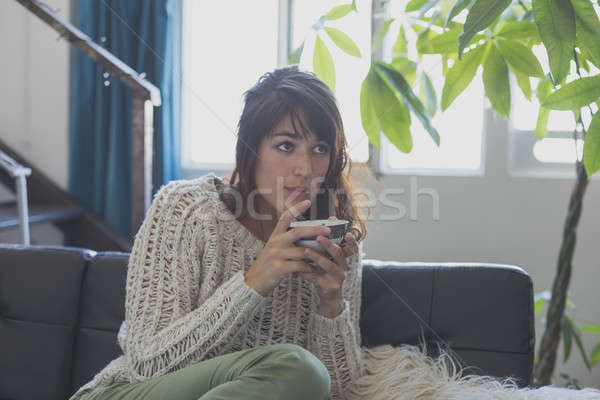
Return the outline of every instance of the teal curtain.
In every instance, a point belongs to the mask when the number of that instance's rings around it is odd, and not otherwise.
[[[153,159],[153,194],[165,183],[180,178],[181,49],[181,0],[78,0],[75,23],[79,29],[147,79],[161,90],[162,106],[154,108]],[[69,191],[111,227],[128,237],[136,233],[130,231],[130,196],[131,132],[131,90],[76,48],[73,52],[71,75],[69,162]]]

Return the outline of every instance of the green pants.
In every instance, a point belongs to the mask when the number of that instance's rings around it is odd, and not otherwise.
[[[319,359],[307,350],[295,344],[277,344],[239,351],[216,357],[158,377],[135,383],[120,383],[105,387],[98,387],[82,395],[81,400],[240,400],[297,399],[326,400],[330,399],[330,377],[326,368]]]

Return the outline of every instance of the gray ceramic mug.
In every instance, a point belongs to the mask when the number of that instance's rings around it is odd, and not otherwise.
[[[327,236],[332,242],[342,247],[345,245],[345,234],[354,230],[357,234],[356,241],[359,242],[362,237],[362,232],[356,227],[352,227],[348,228],[348,221],[339,219],[321,219],[319,220],[311,220],[295,221],[290,223],[289,230],[295,227],[314,226],[326,226],[330,228],[332,232]],[[298,246],[308,247],[329,256],[329,254],[316,240],[316,236],[314,237],[309,237],[298,240],[295,244]]]

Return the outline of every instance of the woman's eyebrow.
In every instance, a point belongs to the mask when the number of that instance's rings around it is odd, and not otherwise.
[[[295,140],[299,140],[300,136],[298,134],[286,131],[280,131],[282,132],[277,132],[270,135],[271,140],[272,139],[276,139],[278,137],[283,136],[288,137]],[[326,143],[325,139],[317,138],[313,141],[316,142],[322,142]]]
[[[283,132],[278,132],[270,135],[271,138],[274,139],[277,137],[282,136],[291,137],[289,138],[295,139],[299,139],[299,135],[296,134],[291,132],[285,131],[281,131]]]

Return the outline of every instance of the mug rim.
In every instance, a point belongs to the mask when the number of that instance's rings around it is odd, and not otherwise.
[[[294,221],[290,223],[290,227],[318,226],[326,226],[331,227],[329,226],[347,225],[349,221],[338,219],[322,219],[318,220],[312,220]]]

